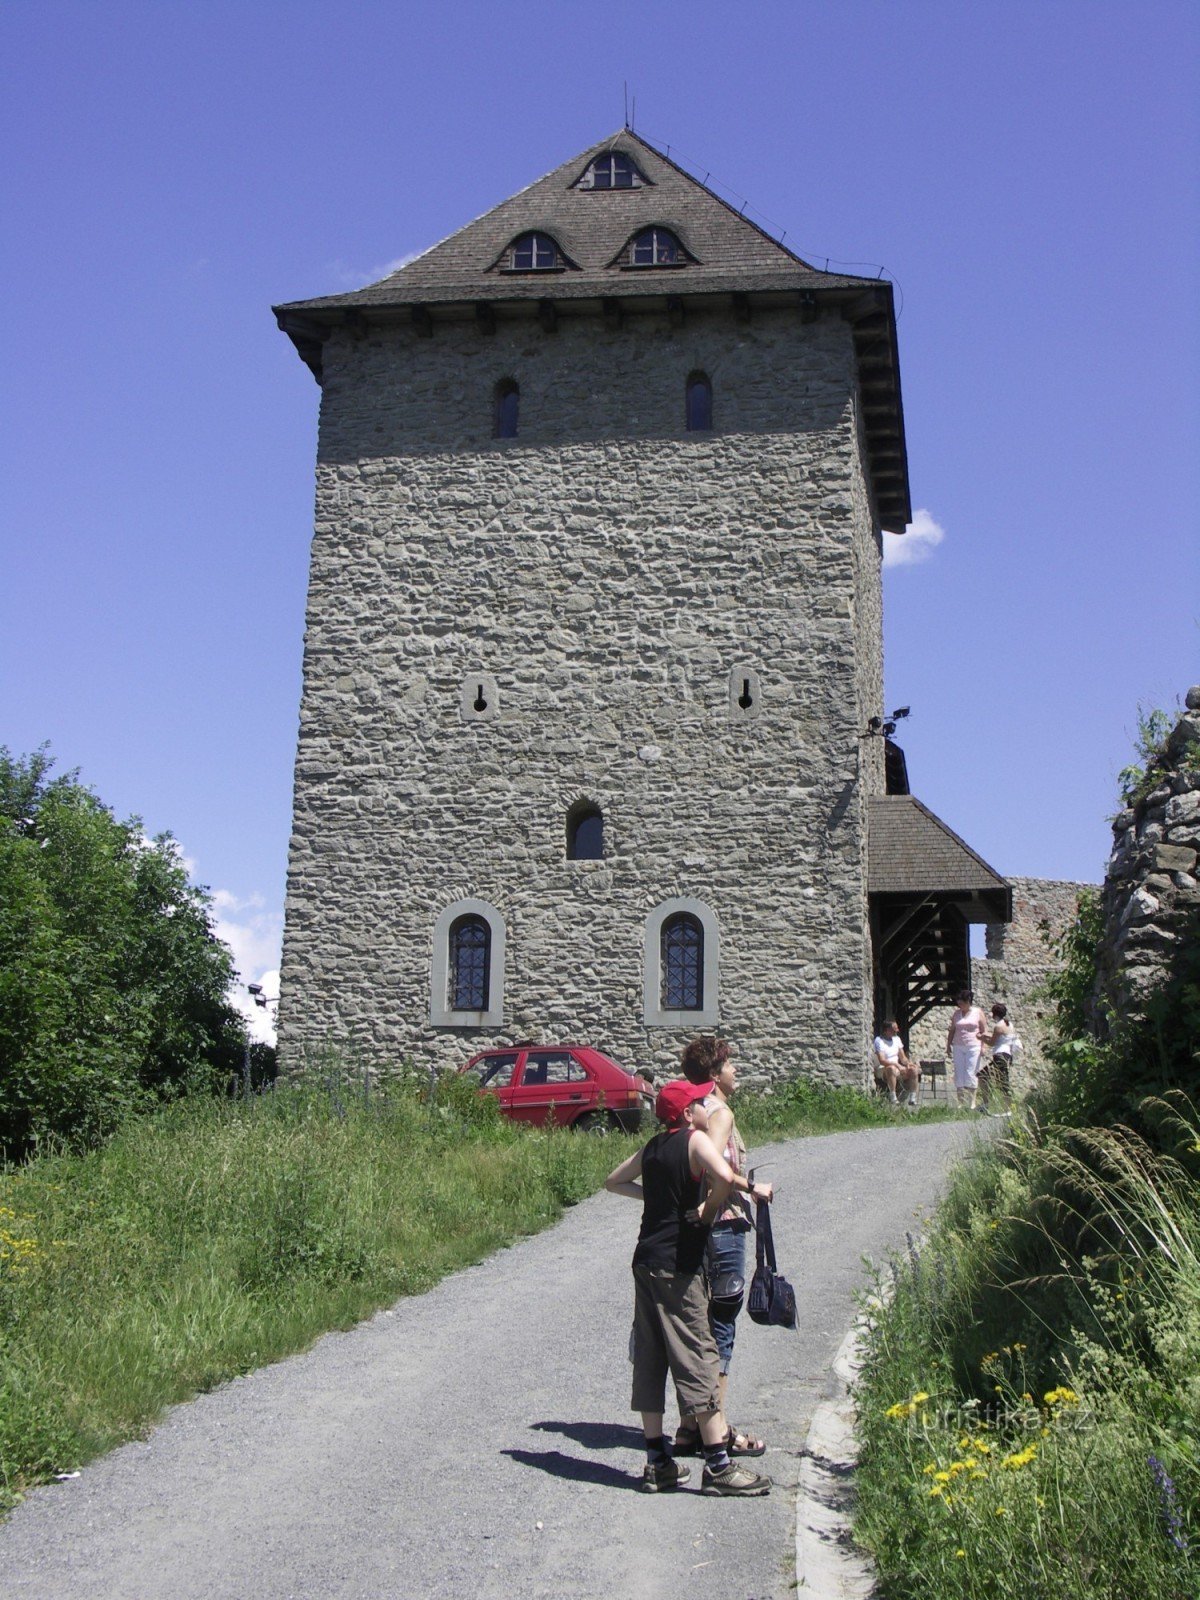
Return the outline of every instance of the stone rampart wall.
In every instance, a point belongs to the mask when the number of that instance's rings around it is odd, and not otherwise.
[[[1102,903],[1105,933],[1099,959],[1096,1017],[1098,1031],[1104,1033],[1110,1013],[1133,1018],[1142,1012],[1146,994],[1160,984],[1180,938],[1186,936],[1185,923],[1200,902],[1200,685],[1188,690],[1185,713],[1178,719],[1152,775],[1153,787],[1134,805],[1123,810],[1113,822],[1114,843],[1107,870]]]

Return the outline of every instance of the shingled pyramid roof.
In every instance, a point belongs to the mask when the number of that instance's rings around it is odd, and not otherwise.
[[[899,533],[911,518],[892,288],[885,280],[824,272],[799,257],[637,134],[623,128],[547,174],[386,277],[362,289],[275,306],[276,318],[320,382],[323,341],[335,326],[408,322],[427,334],[438,321],[474,316],[486,333],[500,317],[538,316],[549,329],[561,315],[667,309],[676,317],[720,300],[749,316],[754,303],[797,310],[801,321],[811,321],[827,310],[851,323],[857,359],[868,468],[882,525]],[[634,234],[654,226],[675,234],[686,256],[679,264],[648,267],[630,265],[627,248]],[[547,233],[557,244],[562,262],[552,271],[512,271],[507,250],[521,234]],[[635,188],[590,188],[580,182],[595,159],[611,152],[628,156],[643,179]]]
[[[880,280],[822,272],[793,253],[635,133],[625,128],[566,162],[378,282],[356,291],[288,304],[279,311],[383,307],[462,300],[567,298],[656,294],[878,287]],[[622,269],[615,261],[634,232],[655,224],[677,235],[692,260],[679,267],[657,270]],[[504,250],[518,235],[532,230],[550,234],[570,264],[554,274],[515,274],[498,269]],[[636,188],[587,189],[578,183],[596,157],[615,152],[629,155],[646,181]]]

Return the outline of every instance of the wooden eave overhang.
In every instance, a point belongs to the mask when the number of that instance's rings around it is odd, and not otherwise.
[[[1009,883],[929,809],[909,793],[870,797],[868,805],[868,891],[870,900],[891,918],[910,906],[955,907],[967,922],[1008,922],[1012,915],[1012,891]]]
[[[689,268],[678,275],[672,272],[615,273],[611,290],[598,293],[594,282],[572,284],[570,274],[554,274],[535,284],[530,278],[493,277],[466,296],[459,290],[427,291],[418,299],[397,299],[393,304],[347,305],[347,297],[283,304],[273,308],[279,328],[286,333],[319,384],[323,380],[323,345],[336,328],[364,338],[371,329],[406,327],[430,337],[439,325],[473,321],[483,333],[493,332],[499,321],[538,322],[546,333],[552,332],[561,318],[598,317],[612,327],[628,317],[666,314],[677,326],[690,317],[723,312],[747,321],[758,311],[792,311],[802,325],[827,315],[839,317],[851,326],[856,361],[859,409],[868,472],[879,525],[900,533],[912,519],[892,285],[850,279],[833,287],[804,283],[781,285],[777,276],[756,284],[752,273],[732,284],[701,284]]]

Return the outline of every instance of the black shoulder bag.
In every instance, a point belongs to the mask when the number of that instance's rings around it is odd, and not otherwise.
[[[797,1306],[795,1293],[789,1282],[777,1272],[769,1204],[760,1200],[757,1204],[757,1265],[750,1287],[747,1305],[748,1316],[757,1323],[795,1328],[797,1323]]]

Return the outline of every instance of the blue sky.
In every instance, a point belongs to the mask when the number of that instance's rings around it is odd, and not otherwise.
[[[92,3],[10,0],[0,19],[7,82],[3,105],[3,580],[0,584],[0,743],[24,752],[45,741],[117,810],[177,835],[250,978],[276,966],[290,813],[319,391],[270,317],[270,304],[367,283],[620,125],[627,82],[639,131],[781,233],[808,260],[887,274],[896,282],[908,447],[922,558],[885,574],[888,703],[913,706],[903,734],[914,791],[1002,872],[1095,880],[1102,874],[1118,769],[1127,761],[1139,705],[1169,704],[1200,676],[1200,540],[1197,535],[1200,13],[1193,4],[1080,0],[786,4],[558,4]]]

